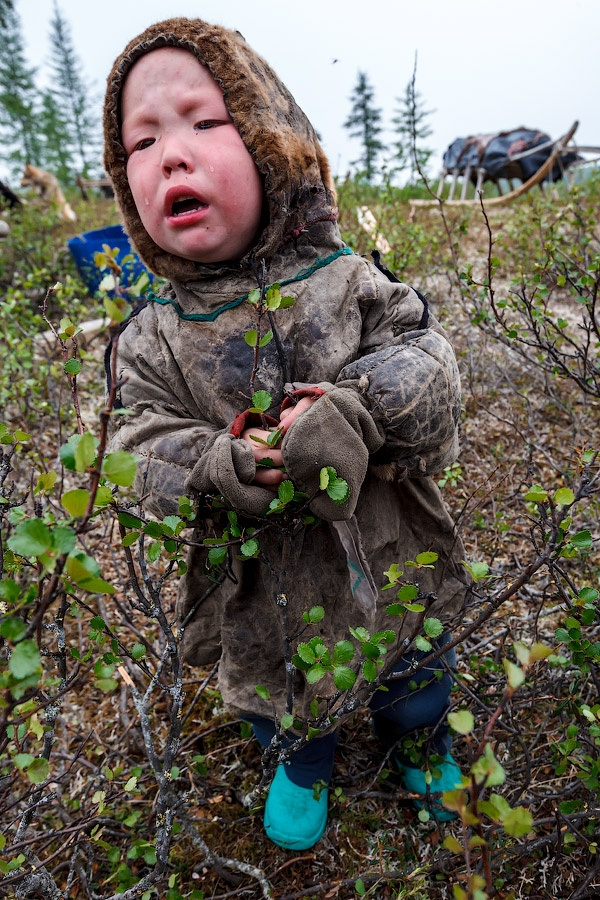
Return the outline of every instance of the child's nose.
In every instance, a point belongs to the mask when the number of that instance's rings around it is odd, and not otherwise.
[[[193,167],[193,159],[190,150],[184,142],[173,138],[164,142],[163,149],[162,168],[164,173],[168,178],[175,169],[180,169],[186,172],[192,171]]]

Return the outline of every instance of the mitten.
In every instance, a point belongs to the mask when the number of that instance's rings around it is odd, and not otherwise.
[[[324,492],[318,492],[310,505],[311,510],[320,517],[332,521],[349,520],[353,514],[367,469],[369,454],[374,452],[383,444],[383,440],[371,416],[362,404],[357,394],[351,389],[334,388],[317,400],[293,422],[283,440],[282,453],[287,473],[296,488],[312,495],[319,489],[320,470],[328,465],[335,469],[338,476],[345,479],[349,487],[349,497],[342,503],[336,503]]]
[[[211,448],[205,452],[197,463],[188,479],[186,486],[200,492],[222,494],[235,509],[253,515],[260,515],[266,511],[275,494],[268,489],[252,484],[256,471],[255,459],[251,447],[231,434],[223,434],[218,436]]]

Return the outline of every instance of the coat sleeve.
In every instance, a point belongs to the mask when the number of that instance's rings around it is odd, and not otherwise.
[[[191,392],[169,344],[161,335],[154,309],[149,307],[131,321],[120,336],[116,349],[120,409],[113,417],[112,450],[124,450],[134,453],[138,458],[135,488],[146,509],[158,517],[178,513],[178,497],[195,492],[222,494],[237,508],[256,515],[268,508],[273,493],[251,484],[256,472],[253,454],[249,446],[232,435],[226,415],[220,421],[212,420],[202,411]]]
[[[371,461],[383,463],[393,462],[412,475],[428,475],[437,473],[454,461],[458,454],[458,427],[460,415],[460,378],[454,353],[440,326],[428,313],[426,304],[409,286],[399,283],[391,283],[374,270],[371,296],[363,300],[363,330],[359,357],[340,371],[336,386],[355,390],[371,414],[377,427],[384,435],[385,444]]]

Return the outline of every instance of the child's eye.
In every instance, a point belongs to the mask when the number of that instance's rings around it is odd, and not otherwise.
[[[133,148],[133,152],[145,149],[151,146],[154,142],[154,138],[147,138],[149,139],[144,139],[138,142]]]
[[[214,127],[218,124],[215,120],[202,120],[194,124],[194,128],[197,130],[206,130],[210,129]]]

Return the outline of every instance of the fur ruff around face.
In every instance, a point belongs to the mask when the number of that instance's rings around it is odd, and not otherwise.
[[[127,180],[127,157],[121,141],[120,126],[120,98],[125,78],[135,61],[143,55],[161,47],[172,46],[187,50],[206,66],[223,91],[225,102],[235,126],[256,163],[264,184],[268,220],[251,252],[240,264],[241,268],[248,267],[251,258],[269,260],[279,247],[297,231],[312,222],[335,217],[335,191],[327,159],[318,141],[314,129],[289,92],[266,62],[251,49],[239,33],[195,19],[175,18],[155,24],[129,43],[114,65],[108,79],[104,111],[105,169],[112,179],[126,229],[143,261],[157,274],[179,281],[192,281],[201,276],[204,266],[165,252],[150,238],[140,221]]]

